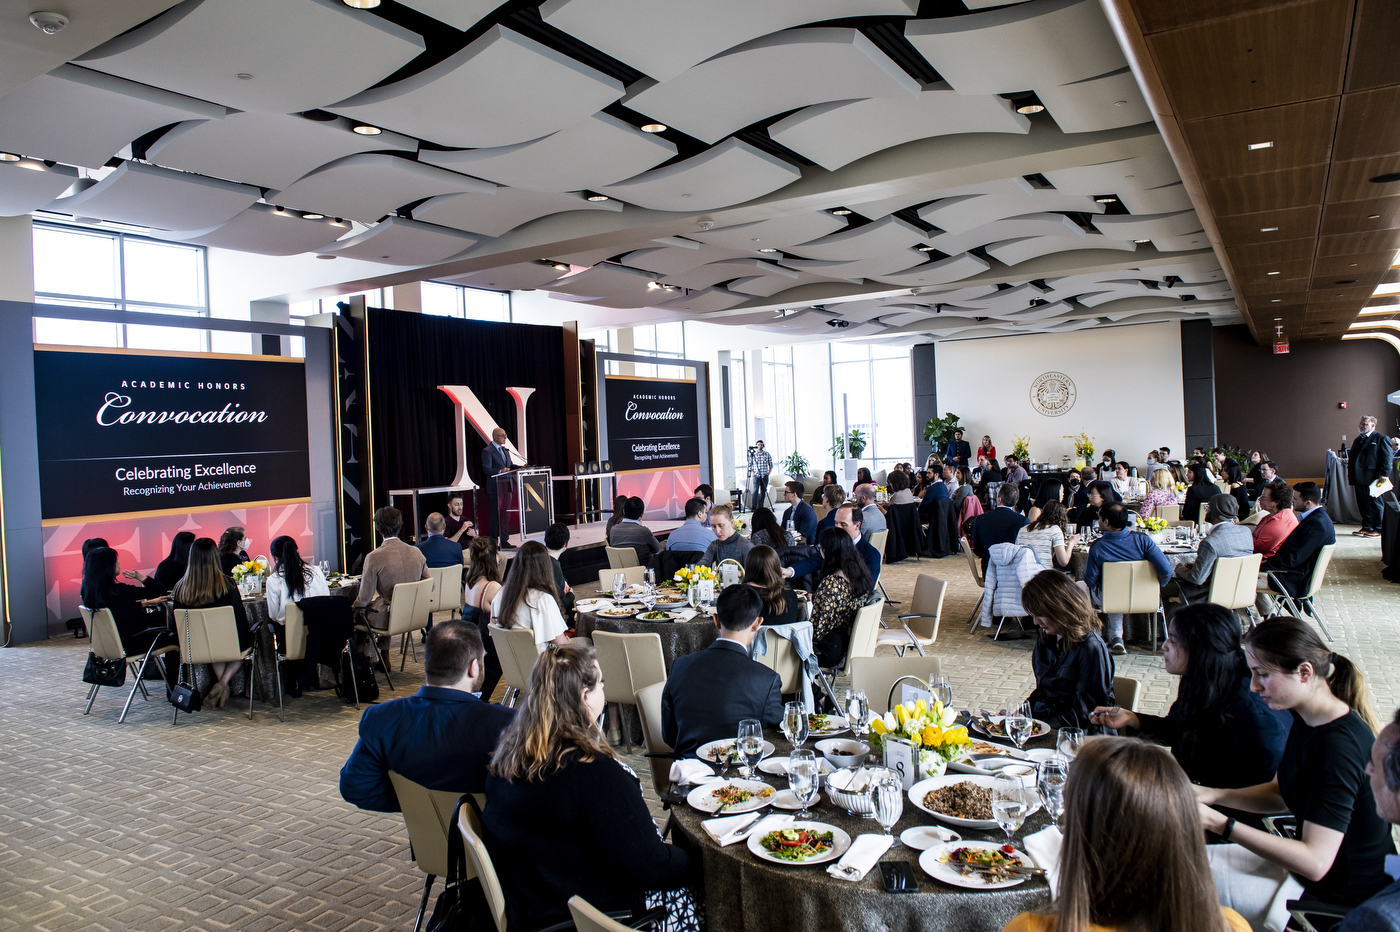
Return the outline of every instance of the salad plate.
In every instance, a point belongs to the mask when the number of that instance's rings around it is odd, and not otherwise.
[[[784,865],[825,863],[840,858],[851,845],[851,837],[839,827],[825,823],[805,821],[799,821],[760,836],[755,833],[748,835],[747,844],[753,854],[763,860]]]
[[[736,739],[721,739],[709,742],[697,748],[696,755],[700,760],[709,763],[721,763],[725,754],[731,755],[731,763],[739,763],[738,756],[735,752]],[[773,755],[776,749],[775,745],[764,739],[760,761]]]
[[[808,738],[821,738],[833,736],[848,731],[850,727],[848,721],[842,716],[810,713],[808,717],[809,727]]]
[[[795,811],[803,808],[803,804],[790,789],[779,789],[773,797],[772,804],[775,809]],[[809,809],[818,805],[823,801],[822,795],[819,791],[808,805]]]
[[[1005,732],[1004,722],[1005,716],[1001,715],[989,716],[989,727],[977,718],[973,718],[970,723],[973,730],[989,737],[1005,739],[1009,737]],[[1034,730],[1027,740],[1046,736],[1054,733],[1055,729],[1046,722],[1036,719],[1034,723]]]

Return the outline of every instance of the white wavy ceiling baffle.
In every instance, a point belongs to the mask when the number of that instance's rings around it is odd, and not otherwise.
[[[534,8],[488,0],[408,0],[360,11],[339,0],[71,0],[70,27],[45,46],[40,35],[10,41],[0,59],[0,151],[20,158],[0,162],[0,215],[45,212],[146,228],[160,238],[277,256],[312,253],[386,263],[384,285],[425,278],[487,288],[548,290],[563,321],[606,312],[609,324],[688,319],[759,328],[797,340],[852,338],[908,342],[1197,317],[1234,319],[1235,300],[1097,0],[937,3],[938,15],[918,19],[919,0],[667,0],[549,0]]]

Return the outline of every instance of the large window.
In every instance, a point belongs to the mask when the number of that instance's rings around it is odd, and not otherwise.
[[[207,271],[204,247],[165,242],[117,232],[36,222],[33,232],[35,294],[37,303],[191,316],[208,316]],[[35,318],[35,341],[40,343],[199,351],[207,348],[207,332],[193,329]]]
[[[633,341],[632,355],[684,359],[686,354],[684,328],[681,322],[632,327]],[[622,367],[630,364],[632,374],[643,377],[683,379],[695,377],[692,367],[660,365],[641,363],[632,364],[609,360],[604,374],[615,375],[625,372]],[[595,351],[602,353],[621,352],[617,331],[613,329],[585,332],[583,338],[595,340]]]
[[[508,292],[503,292],[472,288],[440,282],[422,282],[421,287],[422,313],[431,315],[497,322],[510,322],[511,316],[510,297]]]
[[[791,347],[764,348],[762,358],[764,439],[767,451],[773,456],[775,467],[795,449],[796,417],[793,370],[793,356]]]
[[[833,411],[838,432],[844,428],[859,429],[868,442],[860,460],[872,463],[872,472],[888,468],[896,462],[912,461],[914,454],[911,377],[908,348],[877,345],[835,343],[831,345]]]

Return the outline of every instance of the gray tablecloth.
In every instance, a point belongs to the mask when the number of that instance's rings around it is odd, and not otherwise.
[[[665,666],[668,672],[677,657],[705,649],[717,636],[714,623],[709,616],[703,614],[688,622],[654,622],[640,621],[633,618],[616,618],[604,617],[592,612],[578,611],[575,629],[578,636],[591,638],[594,630],[600,630],[625,634],[654,633],[660,637]]]

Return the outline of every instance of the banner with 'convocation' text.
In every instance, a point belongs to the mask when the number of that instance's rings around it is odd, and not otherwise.
[[[615,472],[672,469],[698,466],[700,458],[699,438],[700,424],[695,381],[608,376],[604,381],[608,454]]]
[[[42,516],[45,520],[163,510],[308,499],[310,487],[304,363],[270,358],[42,350],[36,350],[34,367]]]

